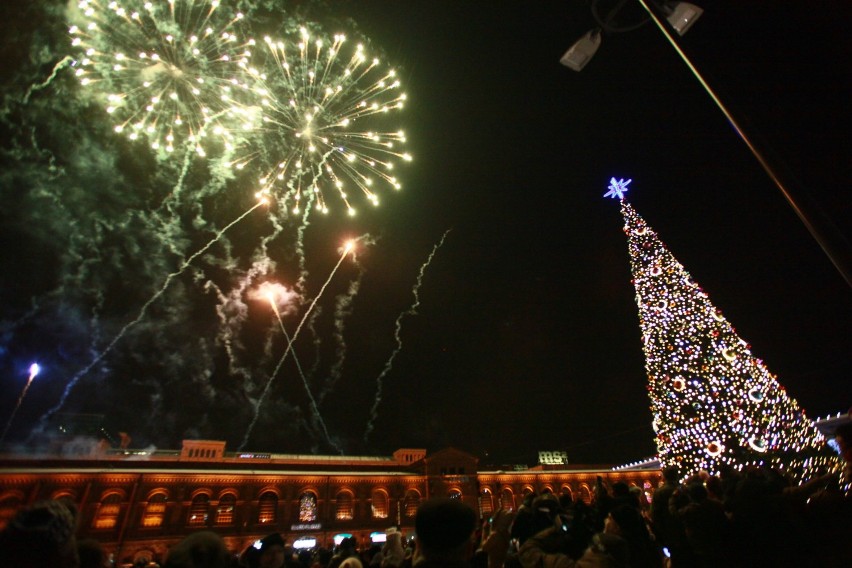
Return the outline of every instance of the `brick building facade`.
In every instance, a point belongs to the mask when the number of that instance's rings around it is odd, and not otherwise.
[[[46,456],[3,456],[0,466],[0,525],[5,525],[18,508],[40,500],[64,498],[74,502],[79,511],[78,536],[97,538],[120,565],[142,558],[161,560],[169,548],[191,532],[204,529],[220,533],[230,550],[237,552],[267,534],[280,531],[289,544],[300,543],[329,547],[345,536],[354,536],[363,547],[380,538],[389,526],[398,526],[408,537],[413,531],[414,512],[421,501],[434,496],[448,496],[464,500],[484,518],[502,506],[517,508],[528,493],[550,492],[588,501],[598,474],[609,483],[620,481],[642,488],[649,497],[659,482],[659,470],[615,471],[605,467],[577,469],[556,465],[540,466],[520,471],[480,471],[477,457],[451,447],[428,455],[425,450],[402,449],[387,457],[281,455],[226,452],[223,441],[185,441],[181,451],[100,450],[93,455],[61,458]]]

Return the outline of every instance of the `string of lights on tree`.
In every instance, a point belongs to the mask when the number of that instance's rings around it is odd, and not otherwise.
[[[778,467],[801,481],[827,469],[837,469],[840,461],[827,445],[823,436],[759,358],[751,354],[751,349],[649,226],[623,197],[631,180],[612,179],[606,197],[619,198],[627,236],[633,280],[638,308],[656,442],[662,467],[677,466],[682,477],[704,470],[715,475],[727,466],[739,469],[750,465]]]

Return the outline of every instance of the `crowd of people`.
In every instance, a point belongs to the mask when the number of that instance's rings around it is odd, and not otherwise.
[[[717,477],[702,472],[683,480],[675,467],[663,470],[663,480],[649,503],[640,490],[618,482],[609,487],[598,477],[592,502],[574,501],[567,495],[529,495],[517,510],[502,508],[485,520],[459,499],[437,498],[422,502],[415,515],[415,537],[407,541],[395,527],[388,528],[386,543],[359,550],[355,538],[345,538],[335,549],[293,550],[279,533],[272,533],[239,553],[228,552],[221,536],[208,530],[191,534],[169,550],[162,568],[600,568],[827,567],[852,567],[852,497],[848,494],[852,475],[852,423],[840,427],[835,435],[846,467],[799,486],[774,469],[762,467],[723,470]],[[0,568],[105,568],[110,564],[97,541],[75,539],[76,511],[73,504],[47,500],[19,511],[0,535]]]

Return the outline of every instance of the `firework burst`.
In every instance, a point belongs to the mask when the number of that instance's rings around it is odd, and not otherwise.
[[[69,28],[73,47],[79,50],[76,74],[83,86],[96,89],[98,95],[105,97],[105,110],[115,120],[114,129],[134,140],[145,137],[153,149],[171,152],[182,143],[188,143],[203,157],[206,153],[205,147],[214,142],[231,151],[235,145],[235,132],[253,129],[252,120],[258,115],[251,105],[240,102],[247,88],[240,63],[251,57],[250,42],[241,42],[233,30],[243,17],[241,13],[231,13],[216,0],[160,0],[152,1],[128,0],[103,3],[93,0],[80,0],[71,18],[76,23]]]
[[[377,188],[382,185],[398,190],[402,186],[393,173],[397,163],[412,159],[403,149],[406,139],[402,130],[385,130],[390,118],[403,107],[406,96],[400,89],[400,82],[393,69],[385,67],[378,58],[370,57],[362,43],[349,48],[344,35],[330,37],[314,36],[303,26],[295,38],[278,41],[266,36],[257,50],[264,62],[256,67],[246,65],[246,71],[256,80],[251,89],[258,98],[262,114],[260,131],[263,141],[252,154],[243,158],[237,168],[256,161],[264,172],[259,181],[259,193],[272,195],[297,214],[305,207],[328,213],[330,200],[335,197],[342,201],[350,215],[356,214],[350,188],[374,205],[378,205]]]

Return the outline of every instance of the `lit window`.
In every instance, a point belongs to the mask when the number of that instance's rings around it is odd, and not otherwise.
[[[353,517],[353,501],[352,494],[347,491],[342,491],[337,495],[336,502],[336,518],[339,520],[351,520]]]
[[[417,491],[413,490],[407,490],[404,500],[404,508],[405,516],[411,518],[415,517],[417,509],[420,503],[420,495]]]
[[[142,527],[149,528],[161,527],[163,524],[166,508],[166,494],[162,493],[157,493],[150,497],[145,509],[142,520]]]
[[[278,500],[277,495],[271,491],[267,491],[260,496],[259,501],[259,506],[258,523],[263,524],[267,524],[274,523],[276,519],[277,502]]]
[[[455,499],[459,500],[463,497],[462,496],[461,492],[457,489],[452,489],[449,493],[448,497],[451,499]]]
[[[317,504],[316,497],[312,492],[307,492],[300,495],[299,506],[299,518],[300,522],[314,522],[317,518]]]
[[[480,516],[483,518],[489,517],[493,511],[493,502],[491,490],[486,488],[482,490],[480,497]]]
[[[591,493],[587,485],[583,484],[580,488],[580,498],[583,502],[587,504],[591,504],[592,496],[591,498]]]
[[[121,494],[113,493],[103,499],[97,511],[93,524],[93,528],[98,529],[107,529],[114,528],[117,524],[119,514],[121,505]]]
[[[388,499],[387,494],[379,490],[377,490],[372,493],[371,499],[372,517],[376,519],[384,519],[388,517]]]
[[[514,510],[514,497],[513,493],[510,489],[506,488],[501,492],[500,503],[501,508],[509,510]]]
[[[236,497],[232,494],[229,493],[222,496],[216,509],[216,525],[229,525],[233,523],[234,519],[234,512],[236,501]]]
[[[202,526],[207,524],[209,509],[209,496],[206,494],[200,494],[194,497],[190,507],[188,519],[188,525],[193,526]]]

